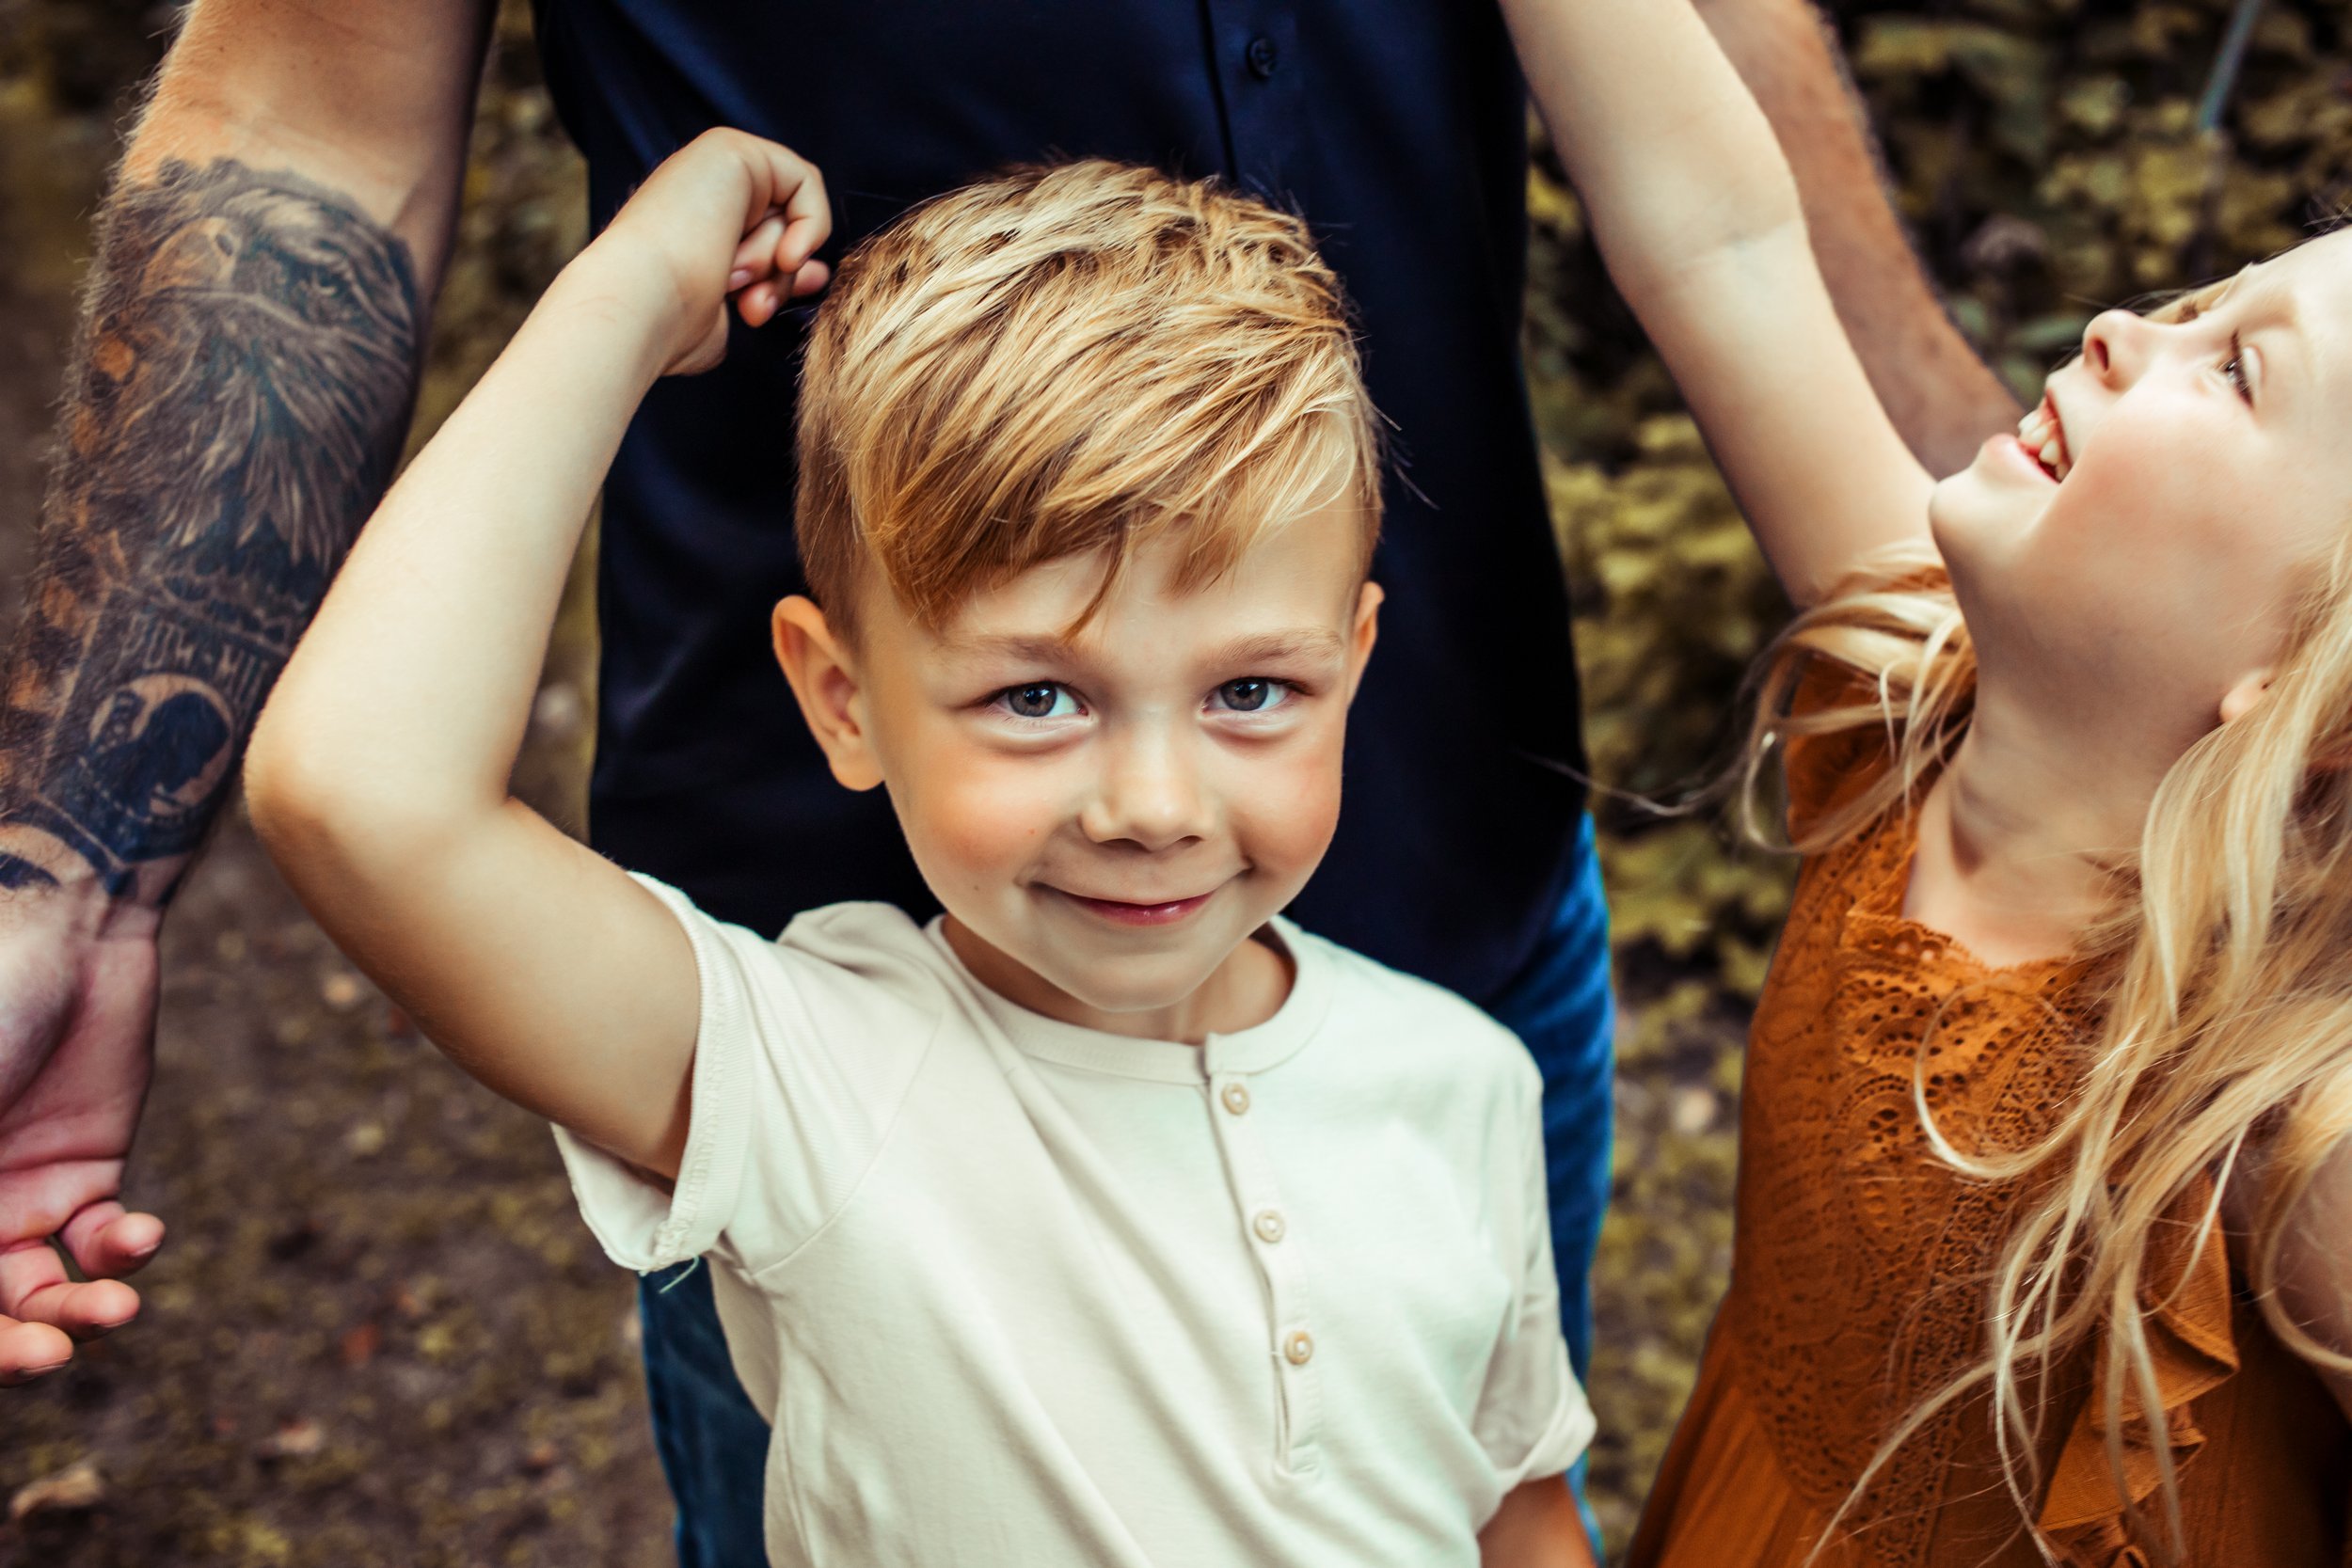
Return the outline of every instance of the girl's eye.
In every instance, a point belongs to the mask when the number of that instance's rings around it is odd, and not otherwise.
[[[1083,711],[1073,694],[1057,682],[1033,682],[1010,688],[999,693],[995,702],[1015,718],[1036,721],[1074,717]]]
[[[1278,708],[1293,695],[1295,690],[1288,683],[1264,677],[1247,677],[1225,683],[1216,689],[1218,705],[1230,712],[1263,713]]]
[[[2236,388],[2242,400],[2250,405],[2252,399],[2249,377],[2246,373],[2242,353],[2237,337],[2233,334],[2229,356],[2221,367],[2224,374]]]

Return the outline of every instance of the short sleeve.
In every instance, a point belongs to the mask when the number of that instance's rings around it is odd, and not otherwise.
[[[1597,1424],[1571,1367],[1562,1328],[1559,1294],[1549,1233],[1548,1186],[1539,1117],[1531,1105],[1521,1165],[1523,1197],[1516,1205],[1521,1224],[1521,1276],[1509,1331],[1491,1364],[1473,1423],[1475,1435],[1497,1471],[1504,1494],[1525,1481],[1562,1474],[1585,1451]]]
[[[919,961],[920,933],[903,914],[879,907],[849,907],[850,917],[796,945],[799,922],[781,942],[707,916],[680,893],[648,877],[635,878],[675,913],[691,944],[697,968],[699,1003],[687,1146],[672,1187],[559,1127],[554,1132],[583,1218],[612,1260],[642,1274],[718,1250],[750,1274],[782,1260],[832,1219],[881,1148],[937,1022],[936,987]],[[910,956],[892,962],[894,946]]]

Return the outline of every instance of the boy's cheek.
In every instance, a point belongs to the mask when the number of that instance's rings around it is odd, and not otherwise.
[[[921,859],[945,866],[995,869],[1023,863],[1052,832],[1057,817],[1047,784],[1026,771],[1019,773],[974,757],[940,756],[915,771],[900,815],[911,845]]]
[[[1308,871],[1324,856],[1337,826],[1342,801],[1342,736],[1335,726],[1333,732],[1263,768],[1252,769],[1249,777],[1237,783],[1229,797],[1245,853],[1262,866],[1280,865]]]

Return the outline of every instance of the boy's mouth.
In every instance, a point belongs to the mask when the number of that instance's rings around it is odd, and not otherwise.
[[[2073,460],[2054,401],[2045,390],[2042,400],[2021,420],[2018,428],[2018,439],[2047,475],[2055,481],[2063,482],[2073,466]]]
[[[1178,922],[1199,910],[1213,895],[1214,891],[1173,900],[1148,902],[1099,898],[1057,889],[1068,899],[1088,912],[1121,925],[1143,927],[1164,926]]]

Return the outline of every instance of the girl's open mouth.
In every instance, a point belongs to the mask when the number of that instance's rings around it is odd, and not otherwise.
[[[2047,475],[2055,481],[2063,482],[2074,465],[2054,402],[2045,391],[2041,402],[2019,421],[2018,439]]]

